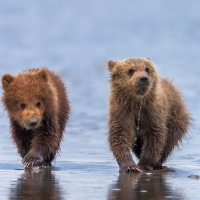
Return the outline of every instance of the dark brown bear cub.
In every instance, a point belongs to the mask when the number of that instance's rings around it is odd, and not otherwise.
[[[139,172],[143,170],[159,169],[163,168],[162,164],[166,161],[167,157],[171,154],[174,149],[187,133],[190,123],[190,117],[178,90],[166,79],[160,77],[156,71],[154,64],[147,58],[138,58],[136,59],[130,59],[119,61],[114,61],[110,60],[108,63],[108,68],[110,72],[110,92],[109,115],[109,127],[108,140],[112,151],[119,165],[121,172]],[[132,160],[131,149],[133,151],[139,160],[138,165]]]
[[[38,69],[31,69],[15,76],[8,74],[4,74],[2,78],[2,84],[4,92],[3,95],[2,100],[10,120],[10,126],[14,142],[22,159],[23,164],[27,167],[47,165],[51,165],[51,163],[54,159],[56,154],[59,150],[60,145],[67,120],[68,120],[70,108],[66,93],[65,86],[57,75],[45,68]]]

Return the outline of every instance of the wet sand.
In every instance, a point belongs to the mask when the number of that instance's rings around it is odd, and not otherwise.
[[[200,128],[200,81],[199,77],[200,71],[200,56],[199,52],[200,40],[200,28],[199,24],[200,14],[200,5],[198,1],[189,2],[179,0],[175,2],[171,0],[164,2],[156,0],[153,3],[147,0],[134,3],[130,0],[111,2],[105,0],[99,1],[67,2],[63,1],[55,2],[45,2],[37,0],[26,2],[21,0],[14,2],[9,0],[1,1],[0,16],[0,77],[5,73],[15,74],[27,68],[45,66],[59,74],[67,86],[72,109],[71,116],[61,148],[60,153],[53,164],[54,168],[36,169],[25,169],[21,163],[21,159],[17,154],[15,146],[10,138],[8,119],[1,104],[0,108],[0,200],[15,199],[70,199],[74,200],[83,199],[116,199],[120,200],[139,199],[192,199],[196,200],[200,199],[200,158],[199,154],[200,138],[199,134]],[[179,88],[182,93],[189,110],[194,120],[189,135],[175,151],[165,164],[168,168],[163,170],[138,174],[119,174],[119,168],[110,151],[107,142],[108,81],[109,75],[105,65],[110,58],[118,60],[132,57],[149,57],[155,63],[160,74],[172,80]]]
[[[102,133],[100,133],[102,142],[95,142],[95,129],[92,134],[79,136],[80,142],[75,139],[74,133],[68,133],[69,141],[64,140],[62,150],[60,155],[54,163],[52,168],[32,169],[24,169],[19,158],[16,153],[12,143],[8,141],[6,147],[14,149],[10,153],[3,149],[4,160],[0,162],[0,193],[1,199],[120,199],[160,199],[199,199],[200,191],[199,177],[200,173],[199,166],[198,155],[195,155],[195,143],[190,144],[186,144],[178,150],[175,151],[173,155],[166,164],[169,168],[136,174],[127,173],[119,174],[118,167],[107,147],[105,138],[107,137]],[[79,145],[79,151],[75,150]],[[192,153],[185,154],[185,151]]]

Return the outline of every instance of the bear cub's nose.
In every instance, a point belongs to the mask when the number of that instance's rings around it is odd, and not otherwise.
[[[29,124],[30,127],[35,127],[37,124],[37,122],[32,122],[30,123]]]
[[[34,118],[31,119],[30,118],[27,124],[28,127],[30,128],[34,128],[38,126],[38,120]]]
[[[149,79],[147,76],[141,76],[139,79],[140,82],[143,83],[148,83]]]

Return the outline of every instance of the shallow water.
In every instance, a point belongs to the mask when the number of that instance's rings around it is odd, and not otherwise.
[[[69,98],[71,102],[72,112],[60,153],[53,164],[55,168],[24,170],[20,157],[16,154],[16,149],[10,138],[8,120],[1,104],[0,107],[0,199],[101,199],[182,199],[199,199],[200,193],[200,163],[199,150],[200,138],[199,134],[200,126],[200,119],[199,115],[200,107],[200,53],[199,49],[200,43],[200,3],[196,0],[189,2],[185,0],[153,1],[108,1],[104,0],[98,1],[47,1],[32,0],[25,2],[21,0],[16,1],[10,0],[4,1],[0,0],[0,75],[7,73],[15,74],[27,68],[45,66],[57,72],[67,85]],[[107,124],[108,81],[109,75],[106,69],[106,62],[110,59],[118,60],[130,57],[150,57],[155,63],[161,75],[171,79],[178,86],[182,93],[191,114],[194,119],[193,126],[188,137],[173,154],[166,163],[169,169],[146,174],[119,174],[117,164],[108,148],[107,139]]]

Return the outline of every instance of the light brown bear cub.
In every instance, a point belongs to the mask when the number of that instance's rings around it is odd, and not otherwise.
[[[178,90],[166,79],[160,77],[156,71],[155,67],[149,58],[137,58],[118,61],[114,61],[110,60],[108,63],[108,68],[110,72],[110,92],[109,115],[109,127],[108,140],[112,151],[119,165],[121,172],[139,172],[143,170],[160,169],[164,167],[162,165],[173,150],[183,138],[187,132],[190,124],[190,117]],[[131,150],[133,151],[139,160],[138,165],[134,162],[131,154]]]
[[[8,74],[4,74],[2,78],[2,84],[4,92],[3,95],[2,100],[9,117],[12,136],[22,160],[23,164],[27,167],[47,165],[51,165],[51,163],[54,159],[57,152],[59,151],[60,143],[63,137],[63,132],[69,116],[70,109],[65,87],[60,79],[57,75],[45,68],[40,68],[38,69],[31,69],[19,74],[15,76]]]

